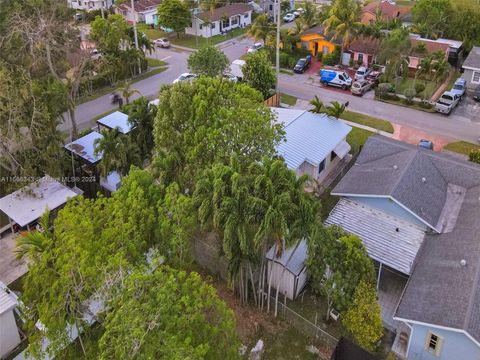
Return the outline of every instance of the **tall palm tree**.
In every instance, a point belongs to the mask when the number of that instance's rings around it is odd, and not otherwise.
[[[320,100],[316,94],[310,101],[310,105],[314,106],[308,111],[319,114],[327,112],[326,111],[323,101]]]
[[[118,89],[123,97],[125,98],[126,104],[129,104],[129,101],[131,97],[135,94],[141,94],[140,91],[131,87],[131,83],[130,82],[126,82],[124,86]]]
[[[53,244],[54,234],[50,230],[50,211],[47,209],[41,218],[39,224],[43,230],[42,232],[38,231],[30,231],[20,236],[16,239],[16,247],[15,251],[17,260],[24,259],[27,255],[32,258],[36,258],[49,248]]]
[[[157,107],[150,107],[147,98],[141,97],[132,102],[130,105],[126,105],[123,110],[129,115],[128,121],[133,129],[129,135],[131,139],[138,148],[139,150],[139,154],[142,160],[150,159],[152,155],[152,151],[154,144],[153,129],[153,125],[157,110]]]
[[[301,21],[304,25],[305,28],[308,29],[312,27],[318,23],[318,8],[310,1],[306,1],[304,7],[304,11],[301,17]]]
[[[325,36],[333,32],[333,39],[341,39],[341,53],[340,62],[342,61],[345,48],[357,35],[360,28],[361,28],[360,17],[360,6],[358,1],[354,0],[336,0],[329,12],[329,16],[323,23]]]
[[[253,37],[256,40],[261,40],[265,43],[267,42],[267,38],[275,34],[275,29],[273,25],[268,21],[268,14],[263,14],[258,16],[252,24],[248,32],[248,35]]]
[[[346,107],[346,105],[338,102],[339,101],[334,101],[327,107],[325,112],[328,116],[333,117],[338,120],[344,112]]]

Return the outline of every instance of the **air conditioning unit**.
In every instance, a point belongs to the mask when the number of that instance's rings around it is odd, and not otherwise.
[[[330,318],[331,318],[336,321],[337,321],[340,315],[340,313],[334,309],[333,308],[330,312]]]

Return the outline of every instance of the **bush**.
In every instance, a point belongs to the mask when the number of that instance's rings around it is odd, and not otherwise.
[[[469,156],[469,160],[476,163],[480,164],[480,149],[474,149],[470,151]]]
[[[428,109],[432,109],[433,107],[433,105],[427,101],[423,101],[419,103],[419,105],[421,108]]]
[[[324,56],[323,57],[323,64],[332,66],[338,64],[340,60],[341,52],[341,51],[340,47],[336,47],[334,51]]]
[[[418,95],[424,91],[425,89],[425,85],[421,83],[416,83],[415,85],[415,89],[416,95]]]
[[[392,84],[388,83],[381,83],[377,86],[376,91],[376,95],[383,99],[386,99],[388,95],[388,93],[392,91]]]
[[[323,53],[322,52],[318,52],[316,56],[316,59],[321,62],[323,57]]]
[[[411,88],[407,88],[404,92],[406,103],[410,105],[413,104],[413,100],[416,94],[416,90]]]

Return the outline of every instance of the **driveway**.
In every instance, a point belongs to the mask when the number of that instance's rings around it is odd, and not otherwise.
[[[467,118],[476,123],[480,123],[480,102],[475,102],[470,95],[466,95],[459,104],[452,114],[454,116],[462,117]]]

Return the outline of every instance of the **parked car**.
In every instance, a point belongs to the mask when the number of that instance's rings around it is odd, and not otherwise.
[[[234,82],[237,82],[238,80],[237,76],[236,76],[231,73],[224,73],[223,76],[224,79]]]
[[[372,87],[376,87],[380,82],[380,78],[382,74],[380,71],[371,71],[365,78],[366,80],[372,83]]]
[[[466,80],[463,78],[458,78],[455,82],[450,92],[456,95],[459,95],[461,99],[465,94],[466,90]]]
[[[246,52],[249,53],[257,52],[259,50],[265,46],[262,43],[258,42],[248,47]]]
[[[343,71],[327,69],[320,69],[320,82],[324,85],[328,85],[340,87],[345,90],[351,87],[353,81],[347,73]]]
[[[170,41],[168,39],[164,38],[160,38],[155,40],[154,41],[155,46],[163,48],[169,48],[170,46]]]
[[[438,100],[435,106],[435,111],[445,114],[449,115],[453,109],[457,106],[460,100],[460,96],[446,90]]]
[[[77,21],[82,21],[83,19],[83,14],[81,13],[77,13],[74,15],[74,19]]]
[[[372,70],[364,66],[362,66],[358,68],[355,74],[354,79],[357,80],[363,79],[370,74],[371,71]]]
[[[480,102],[480,85],[478,85],[475,90],[473,95],[473,99],[478,102],[479,100]]]
[[[182,73],[178,78],[173,81],[174,84],[178,82],[185,81],[192,81],[197,78],[198,78],[198,75],[191,73]]]
[[[433,150],[433,142],[429,140],[423,139],[422,138],[419,142],[418,146],[425,149],[429,150]]]
[[[98,60],[102,58],[102,56],[101,52],[97,49],[93,49],[90,53],[90,56],[92,60]]]
[[[301,7],[297,8],[296,11],[300,13],[301,14],[302,14],[306,11]]]
[[[287,13],[283,18],[284,21],[288,23],[289,22],[291,22],[295,20],[295,15],[291,13]]]
[[[354,81],[350,89],[352,94],[359,95],[361,96],[368,91],[373,87],[373,83],[366,80],[364,79]]]
[[[243,73],[242,69],[245,64],[245,61],[240,59],[237,59],[233,61],[230,66],[230,73],[235,76],[238,78],[236,79],[242,80],[243,78]]]
[[[295,17],[296,18],[297,18],[302,14],[300,12],[296,11],[294,11],[293,14]]]
[[[304,73],[308,68],[311,64],[311,55],[308,55],[304,58],[299,59],[297,63],[294,68],[294,72],[297,73]]]

